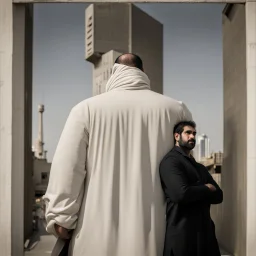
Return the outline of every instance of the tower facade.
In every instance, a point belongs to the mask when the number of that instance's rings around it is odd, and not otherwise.
[[[111,74],[113,65],[114,65],[115,60],[121,53],[112,50],[102,55],[100,59],[95,63],[93,70],[93,95],[97,95],[105,92],[105,90],[106,84]]]
[[[106,82],[99,82],[100,80],[105,81],[109,73],[108,71],[106,76],[106,66],[110,70],[114,63],[114,61],[120,54],[130,52],[138,55],[143,59],[145,73],[149,76],[151,83],[151,89],[159,93],[163,93],[163,25],[133,4],[123,3],[99,3],[92,4],[86,9],[85,34],[85,58],[94,65],[93,70],[93,95],[105,92],[105,86]]]
[[[210,140],[207,135],[203,134],[201,135],[199,135],[197,139],[197,161],[201,161],[205,158],[211,157],[210,156]]]

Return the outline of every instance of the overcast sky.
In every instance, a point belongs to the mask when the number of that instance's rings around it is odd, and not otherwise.
[[[223,86],[222,63],[222,25],[221,16],[224,6],[220,4],[135,4],[164,25],[164,94],[185,102],[191,111],[198,126],[198,132],[207,134],[211,141],[211,150],[216,151],[223,149]],[[48,160],[51,161],[64,125],[69,112],[74,105],[92,95],[92,65],[84,60],[84,25],[86,4],[36,4],[34,8],[34,26],[33,85],[33,143],[36,139],[38,127],[37,105],[41,103],[45,104],[44,123],[44,136],[45,148],[48,152]]]

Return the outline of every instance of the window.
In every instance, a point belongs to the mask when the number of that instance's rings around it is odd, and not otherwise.
[[[43,173],[42,171],[41,176],[42,181],[44,181],[48,179],[48,173],[44,172]]]

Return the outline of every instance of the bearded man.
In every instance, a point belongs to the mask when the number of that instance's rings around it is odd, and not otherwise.
[[[195,147],[196,125],[192,120],[187,122],[181,122],[175,125],[173,133],[175,142],[175,146],[163,159],[160,165],[160,174],[162,186],[167,201],[166,216],[166,230],[164,251],[163,256],[221,256],[215,233],[215,227],[210,215],[210,208],[211,204],[218,204],[222,202],[223,198],[223,192],[209,173],[205,166],[196,162],[191,154],[191,150]]]

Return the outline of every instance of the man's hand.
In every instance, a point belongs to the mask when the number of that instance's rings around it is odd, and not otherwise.
[[[55,225],[55,230],[58,236],[62,239],[66,239],[66,240],[71,238],[72,233],[71,231],[73,230],[69,230],[56,224]]]
[[[207,186],[212,192],[216,191],[216,187],[214,185],[210,184],[205,184],[205,186]]]

